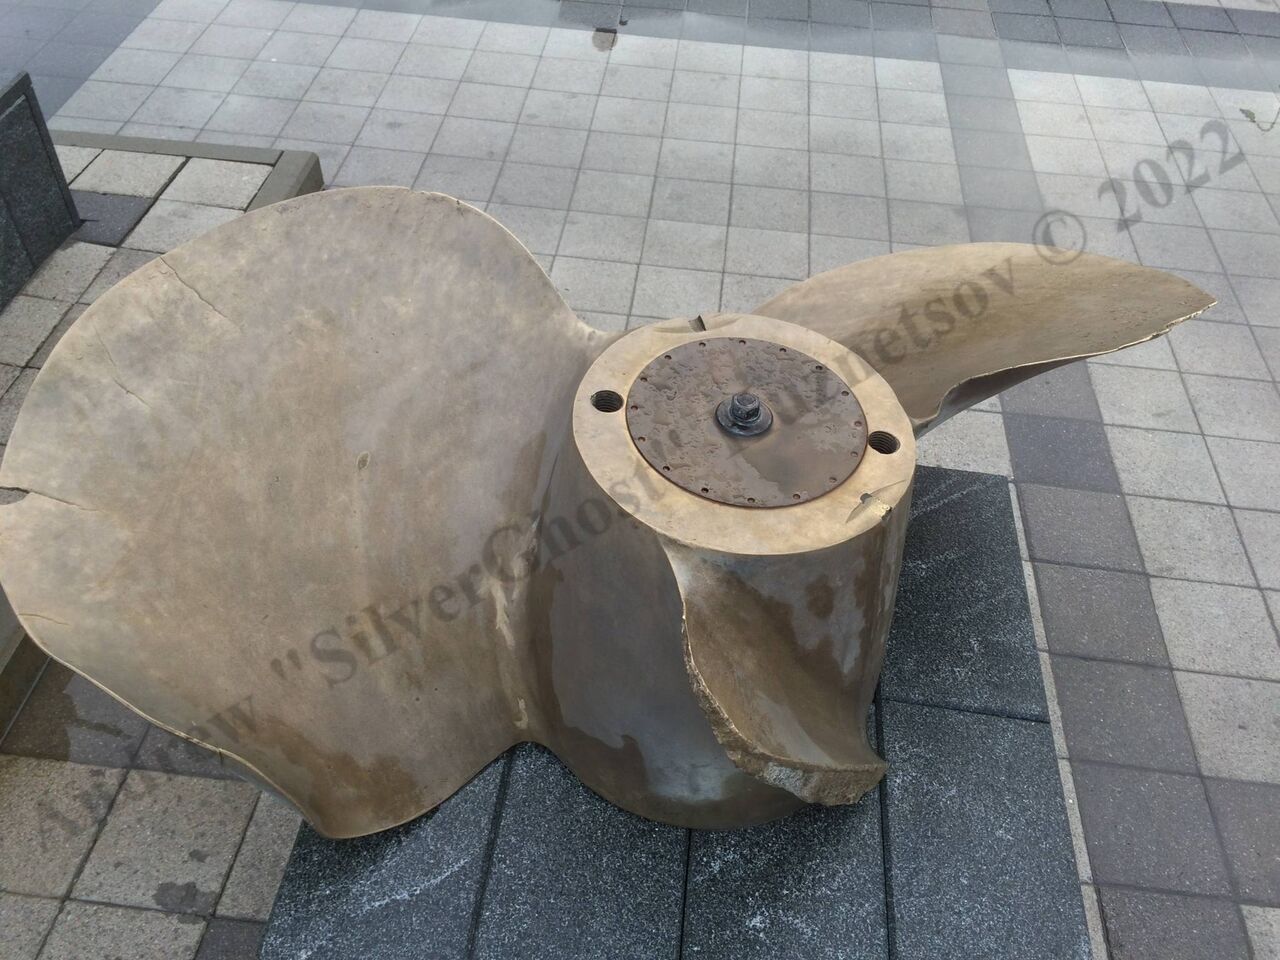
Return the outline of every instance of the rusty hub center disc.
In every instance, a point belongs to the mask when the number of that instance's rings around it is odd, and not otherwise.
[[[765,340],[710,337],[678,346],[650,362],[632,386],[627,401],[627,425],[633,440],[644,458],[667,479],[694,494],[721,503],[747,507],[779,507],[809,501],[839,486],[855,471],[863,456],[868,438],[863,409],[845,380],[806,354]],[[772,424],[754,435],[741,435],[716,416],[737,394],[757,397],[761,411],[772,416]]]

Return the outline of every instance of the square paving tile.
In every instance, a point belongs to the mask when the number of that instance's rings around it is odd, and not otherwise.
[[[83,899],[183,913],[211,914],[259,792],[247,783],[178,776],[131,770],[89,858],[75,886],[74,895]]]
[[[465,956],[503,772],[510,759],[504,757],[491,765],[434,812],[397,828],[354,840],[334,841],[322,838],[309,827],[302,826],[275,913],[262,947],[262,960],[295,960],[300,949],[361,956],[411,956],[419,953],[426,942],[439,957]]]
[[[1160,625],[1145,575],[1038,563],[1035,567],[1038,593],[1048,648],[1055,653],[1159,665],[1168,664]]]
[[[917,462],[922,465],[1008,476],[1012,475],[1009,450],[1002,418],[999,413],[976,410],[968,410],[949,419],[917,441]],[[849,258],[839,258],[841,264],[847,262]]]
[[[1120,488],[1103,425],[1083,420],[1007,414],[1005,420],[1014,475],[1021,482],[1107,492],[1119,492]]]
[[[159,253],[164,253],[238,216],[239,211],[213,206],[161,199],[156,202],[125,241],[129,248]]]
[[[113,252],[110,247],[73,240],[63,245],[48,258],[23,288],[24,295],[52,300],[75,302],[94,279]]]
[[[1275,749],[1277,732],[1280,728],[1280,683],[1177,671],[1175,675],[1202,771],[1209,776],[1280,784],[1280,752]]]
[[[1217,503],[1225,502],[1218,474],[1203,438],[1195,434],[1116,426],[1107,426],[1106,431],[1121,488],[1126,493]]]
[[[1210,437],[1208,443],[1225,491],[1227,502],[1234,506],[1258,509],[1274,509],[1277,504],[1275,480],[1280,474],[1280,444],[1263,442]]]
[[[1095,882],[1104,888],[1111,883],[1173,891],[1217,895],[1230,895],[1230,883],[1201,780],[1196,777],[1078,761],[1072,763],[1076,793]]]
[[[59,911],[59,902],[55,900],[0,893],[0,955],[13,960],[35,960],[42,944]]]
[[[1152,578],[1151,589],[1172,667],[1199,672],[1231,674],[1261,679],[1280,680],[1280,647],[1261,592],[1250,588]]]
[[[74,236],[78,239],[88,243],[104,245],[110,247],[118,246],[150,207],[152,198],[125,195],[96,193],[74,190],[73,197],[79,214],[84,221]]]
[[[515,751],[504,811],[492,851],[493,866],[475,942],[477,958],[506,958],[516,952],[530,958],[615,952],[622,955],[674,953],[679,939],[687,838],[684,830],[640,819],[607,803],[578,782],[552,755],[543,749],[527,745]]]
[[[1055,686],[1061,711],[1063,732],[1071,758],[1196,774],[1196,760],[1172,674],[1168,669],[1055,656],[1052,661]]]
[[[1209,957],[1224,960],[1248,960],[1249,954],[1238,910],[1230,901],[1108,886],[1099,888],[1112,960],[1205,960]]]
[[[221,919],[214,919],[209,922],[195,960],[253,960],[258,957],[264,933],[264,923]]]
[[[1143,567],[1136,540],[1124,499],[1118,495],[1020,483],[1018,489],[1031,559],[1051,562],[1105,567],[1118,570],[1141,571]]]
[[[1280,809],[1280,785],[1210,779],[1205,782],[1210,801],[1220,830],[1229,867],[1239,895],[1246,900],[1280,907],[1280,827],[1277,823],[1276,811]]]
[[[1241,909],[1254,952],[1253,956],[1254,960],[1280,960],[1280,909],[1247,905],[1243,905]]]
[[[1186,386],[1203,432],[1212,435],[1276,442],[1280,442],[1280,397],[1277,393],[1275,384],[1267,382],[1194,375],[1185,375]],[[1242,416],[1241,411],[1249,411],[1249,416]]]
[[[124,771],[40,759],[0,755],[0,793],[6,800],[0,808],[0,890],[55,898],[65,896],[96,836],[98,824],[107,811],[123,777]]]
[[[1127,497],[1128,506],[1147,571],[1154,576],[1221,582],[1253,586],[1254,577],[1230,512],[1226,507],[1141,497]]]
[[[1245,542],[1245,546],[1261,586],[1273,589],[1280,588],[1280,516],[1275,513],[1244,510],[1235,510],[1234,514]]]
[[[71,183],[76,190],[149,197],[157,196],[182,165],[184,158],[157,154],[147,154],[110,150],[105,150]]]
[[[890,769],[883,788],[887,793],[887,849],[894,915],[894,954],[899,957],[982,958],[1016,957],[1049,960],[1087,955],[1078,881],[1048,725],[892,702],[883,704],[884,746]]]
[[[132,960],[193,960],[205,925],[188,922],[178,915],[99,904],[67,901],[40,956],[42,960],[79,960],[91,956],[109,956],[128,957]]]
[[[921,467],[917,472],[912,500],[913,523],[908,528],[897,604],[881,680],[883,698],[1034,719],[1048,719],[1029,609],[1007,482],[1003,478],[960,471]]]
[[[1089,376],[1088,367],[1082,361],[1060,367],[1010,388],[1000,395],[1003,410],[1008,413],[1030,414],[1045,417],[1066,417],[1085,420],[1100,420],[1101,416]]]
[[[1198,432],[1198,426],[1180,376],[1176,372],[1090,364],[1089,371],[1104,423],[1158,429]]]
[[[27,364],[70,308],[70,303],[19,295],[14,298],[0,313],[0,363],[18,367]]]
[[[853,807],[814,807],[764,826],[732,831],[692,831],[682,942],[684,956],[752,958],[839,956],[853,943],[867,960],[887,957],[887,934],[883,895],[880,791],[873,791]]]

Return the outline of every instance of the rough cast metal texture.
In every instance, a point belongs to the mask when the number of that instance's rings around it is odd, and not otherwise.
[[[651,466],[682,488],[717,502],[746,507],[778,507],[811,500],[835,488],[853,473],[863,456],[868,436],[862,409],[848,384],[823,364],[797,350],[768,341],[709,335],[684,344],[652,359],[632,385],[626,401],[628,427],[638,449]],[[744,391],[756,397],[772,423],[754,436],[736,436],[722,425],[717,414],[722,405]]]
[[[1212,303],[1195,287],[1156,271],[1085,254],[1064,266],[1011,243],[915,251],[822,274],[760,308],[779,317],[720,315],[605,336],[577,321],[528,252],[492,219],[455,199],[390,187],[315,194],[253,212],[150,263],[101,297],[62,338],[31,388],[0,467],[0,485],[27,493],[0,509],[0,578],[23,624],[43,647],[161,726],[209,747],[297,805],[321,833],[347,837],[392,827],[440,803],[513,743],[536,740],[554,750],[588,786],[628,811],[686,826],[740,826],[780,816],[806,802],[851,803],[884,774],[864,730],[893,608],[914,467],[913,429],[1060,361],[1145,340]],[[852,475],[821,496],[776,509],[751,510],[709,500],[668,481],[637,451],[623,410],[597,410],[591,397],[608,389],[625,397],[654,358],[707,336],[755,339],[812,356],[849,386],[870,431],[892,435],[897,446],[870,444]],[[964,317],[945,324],[929,295],[961,286],[971,270],[994,271],[986,308],[970,287]],[[519,417],[493,401],[498,394],[520,398]],[[1007,288],[1016,305],[997,306],[994,290]],[[913,316],[933,314],[931,340]]]

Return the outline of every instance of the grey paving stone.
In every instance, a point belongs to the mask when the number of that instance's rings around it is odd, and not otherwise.
[[[1276,732],[1280,727],[1280,683],[1176,671],[1175,675],[1199,758],[1201,770],[1208,776],[1257,781],[1280,784],[1280,751],[1275,750]]]
[[[31,758],[0,755],[0,790],[6,801],[0,807],[0,889],[10,892],[55,898],[65,896],[95,838],[98,825],[107,810],[124,775],[124,771]]]
[[[1035,563],[1037,589],[1048,648],[1054,653],[1158,665],[1168,664],[1161,628],[1146,577],[1142,575],[1064,566],[1046,563]]]
[[[265,928],[264,924],[244,921],[216,919],[210,921],[194,960],[256,960]]]
[[[883,705],[884,750],[891,767],[886,781],[888,862],[894,915],[894,955],[902,957],[961,958],[1031,958],[1083,960],[1089,956],[1089,942],[1049,727],[1045,724],[888,702]]]
[[[21,366],[27,364],[69,309],[71,303],[25,296],[17,296],[0,313],[0,363]]]
[[[133,769],[126,780],[73,890],[76,898],[182,913],[206,915],[212,911],[257,797],[257,789],[243,782],[176,776]]]
[[[1107,426],[1106,434],[1122,490],[1126,493],[1217,503],[1225,502],[1218,475],[1203,438],[1194,434],[1115,426]]]
[[[1234,514],[1245,543],[1248,554],[1256,572],[1259,584],[1266,588],[1280,588],[1280,515],[1270,512],[1235,510]]]
[[[125,241],[129,248],[159,253],[164,253],[212,229],[237,217],[240,212],[221,207],[158,199]]]
[[[740,958],[804,957],[813,960],[834,960],[854,955],[869,960],[888,957],[882,854],[880,792],[876,789],[852,807],[810,807],[776,822],[745,830],[692,832],[681,957]]]
[[[94,192],[149,197],[157,196],[184,162],[182,157],[111,150],[104,150],[72,183],[76,190]]]
[[[10,960],[35,960],[45,937],[59,911],[59,901],[0,892],[0,954]]]
[[[1248,951],[1238,909],[1228,900],[1193,897],[1101,885],[1099,889],[1112,960],[1204,960],[1209,957],[1225,960],[1248,960]]]
[[[114,252],[94,281],[81,296],[82,303],[91,303],[104,292],[119,281],[155,258],[156,254],[146,251],[119,249]]]
[[[75,190],[73,196],[79,214],[84,221],[74,235],[78,240],[110,247],[118,246],[150,207],[151,198],[114,194],[95,193]]]
[[[1227,507],[1141,497],[1126,497],[1127,503],[1147,571],[1155,576],[1229,583],[1254,586],[1254,577],[1230,511]]]
[[[269,916],[301,823],[300,816],[293,806],[264,793],[259,799],[217,906],[218,916],[261,921],[265,921]]]
[[[497,799],[506,760],[498,760],[436,810],[404,826],[356,840],[329,841],[304,826],[299,834],[262,947],[262,960],[286,960],[304,953],[318,960],[371,956],[392,960],[420,957],[423,944],[430,943],[435,956],[443,958],[464,957]]]
[[[79,960],[91,956],[126,956],[134,960],[191,960],[195,955],[204,927],[203,923],[172,914],[73,901],[66,903],[40,956],[44,960]]]
[[[192,158],[161,195],[163,199],[219,206],[242,210],[248,206],[271,170],[270,165],[242,163],[198,158]]]
[[[70,182],[76,178],[101,151],[99,148],[55,145],[55,149],[65,179]]]
[[[884,698],[1036,719],[1048,719],[1007,482],[1004,478],[953,470],[921,467],[917,470],[897,603],[880,682]]]
[[[1079,761],[1073,761],[1074,784],[1094,879],[1100,885],[1115,884],[1221,896],[1231,894],[1223,857],[1200,778]]]
[[[1211,806],[1218,824],[1228,864],[1238,895],[1245,900],[1280,907],[1280,826],[1277,822],[1276,812],[1280,807],[1280,785],[1209,779],[1206,784]]]
[[[23,401],[35,377],[37,371],[30,369],[23,369],[8,387],[0,399],[0,442],[7,443]]]
[[[646,219],[638,217],[628,217],[572,211],[567,214],[557,253],[572,257],[595,257],[629,263],[639,263],[646,232]],[[706,227],[711,230],[718,228]]]
[[[646,316],[666,317],[691,316],[709,311],[719,299],[722,276],[718,271],[704,271],[644,265],[638,268],[632,312]]]
[[[1247,905],[1243,905],[1241,909],[1254,953],[1254,960],[1280,960],[1280,909]]]
[[[566,223],[566,213],[562,210],[495,203],[488,205],[488,212],[510,230],[535,254],[550,255],[555,252]]]
[[[1019,481],[1078,489],[1118,492],[1120,488],[1106,435],[1101,424],[1080,420],[1008,414],[1004,418],[1015,479]]]
[[[1090,364],[1088,368],[1104,423],[1158,429],[1198,432],[1198,426],[1180,377],[1176,372]]]
[[[85,242],[71,241],[54,252],[42,265],[24,287],[24,295],[68,302],[75,302],[94,279],[113,252],[109,247]]]
[[[1261,593],[1251,588],[1155,578],[1151,580],[1151,589],[1172,665],[1178,669],[1201,672],[1230,674],[1261,679],[1280,680],[1280,646]]]
[[[1123,498],[1117,495],[1019,483],[1018,488],[1029,551],[1031,559],[1066,564],[1096,566],[1125,571],[1139,571],[1143,569],[1137,543]]]
[[[1196,758],[1172,673],[1164,668],[1054,656],[1051,663],[1067,750],[1072,759],[1099,761],[1194,774],[1197,770]]]
[[[920,465],[995,474],[1006,477],[1012,474],[1002,418],[999,413],[982,410],[970,410],[948,419],[941,427],[932,430],[917,443],[917,461]],[[832,257],[831,267],[837,266],[855,259],[862,259],[863,255]],[[824,239],[816,236],[811,242],[811,258],[818,243]],[[887,253],[886,249],[875,252]]]
[[[473,202],[485,202],[489,199],[501,168],[500,161],[444,156],[432,154],[426,157],[414,185],[415,189],[440,192]]]
[[[547,751],[528,745],[515,751],[507,794],[493,853],[493,863],[475,942],[475,954],[478,958],[596,956],[674,955],[679,941],[687,840],[686,831],[641,819],[616,808],[589,791]]]
[[[581,258],[557,256],[549,276],[573,309],[610,313],[629,314],[634,289],[637,269],[634,265]]]
[[[1204,434],[1276,442],[1280,442],[1280,398],[1273,383],[1187,374],[1184,378],[1187,390]],[[1247,418],[1239,415],[1243,409],[1251,412]]]
[[[122,705],[86,679],[57,663],[50,663],[0,744],[4,753],[112,767],[123,767],[128,765],[147,730],[147,721]]]

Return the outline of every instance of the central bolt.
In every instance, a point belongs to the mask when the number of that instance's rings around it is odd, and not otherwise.
[[[750,393],[738,393],[731,396],[730,409],[730,417],[736,423],[744,426],[754,423],[760,417],[760,402],[758,397]]]
[[[754,394],[747,391],[734,394],[720,403],[716,410],[716,418],[720,426],[726,431],[737,436],[753,436],[764,432],[770,428],[773,418],[771,410]]]

